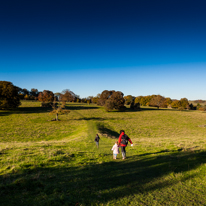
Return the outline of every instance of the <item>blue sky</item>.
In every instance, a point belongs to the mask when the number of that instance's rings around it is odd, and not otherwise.
[[[49,90],[56,92],[61,92],[65,89],[69,89],[81,97],[95,96],[105,90],[112,90],[121,91],[126,95],[133,95],[133,96],[158,94],[175,99],[186,98],[190,100],[201,99],[206,100],[205,86],[206,66],[206,0],[167,0],[126,0],[61,0],[57,1],[45,0],[26,1],[22,0],[15,1],[8,0],[1,3],[0,10],[0,80],[10,81],[15,85],[29,90],[34,87],[40,91]]]

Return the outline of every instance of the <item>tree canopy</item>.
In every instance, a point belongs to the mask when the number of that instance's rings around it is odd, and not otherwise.
[[[18,92],[19,94],[19,88],[15,86],[10,82],[6,81],[0,81],[0,109],[9,109],[16,108],[21,104],[20,102],[20,98]]]
[[[160,95],[154,95],[150,101],[150,106],[153,106],[158,108],[159,110],[159,107],[164,107],[162,108],[167,107],[165,99],[166,98]]]
[[[44,90],[44,91],[39,93],[38,98],[39,101],[44,102],[53,102],[54,100],[54,96],[53,92],[48,90]]]
[[[64,89],[66,90],[63,90],[61,95],[60,96],[60,100],[64,102],[70,102],[75,101],[76,97],[76,96],[73,92],[68,89]]]
[[[100,95],[99,100],[98,98],[98,103],[97,104],[101,106],[104,106],[107,99],[109,99],[112,94],[114,91],[112,91],[104,90]]]
[[[112,111],[114,109],[119,110],[123,110],[125,108],[124,105],[125,101],[123,92],[117,91],[111,90],[113,91],[104,90],[101,94],[99,99],[98,100],[98,104],[102,106],[104,106],[107,111]]]

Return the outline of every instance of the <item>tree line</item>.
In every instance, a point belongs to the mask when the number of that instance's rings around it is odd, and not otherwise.
[[[42,106],[48,106],[48,104],[59,101],[63,104],[67,102],[74,102],[89,103],[87,104],[93,103],[105,107],[106,111],[110,111],[115,110],[123,111],[126,109],[125,105],[129,105],[130,108],[134,110],[139,110],[141,106],[150,106],[160,108],[176,108],[180,110],[188,109],[189,110],[198,109],[204,111],[206,110],[206,105],[202,105],[198,102],[204,103],[204,100],[198,100],[197,99],[198,103],[196,107],[189,103],[188,98],[183,98],[179,100],[173,100],[168,97],[166,98],[160,95],[156,95],[140,96],[136,97],[131,95],[124,96],[124,95],[121,91],[109,90],[104,90],[101,94],[97,94],[95,97],[91,96],[85,98],[81,98],[73,92],[68,89],[63,90],[61,93],[54,93],[48,90],[40,91],[40,93],[37,89],[33,88],[30,91],[24,88],[24,89],[13,85],[11,82],[5,81],[0,81],[0,109],[9,109],[18,107],[23,99],[28,100],[36,100],[42,102]]]

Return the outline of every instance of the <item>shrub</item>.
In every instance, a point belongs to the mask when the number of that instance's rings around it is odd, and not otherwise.
[[[206,111],[206,106],[202,106],[197,109],[200,111]]]
[[[182,111],[186,108],[182,107],[178,107],[179,112],[180,111]]]
[[[197,107],[197,109],[198,111],[200,107],[201,109],[202,105],[198,103],[196,107]]]
[[[130,109],[136,110],[140,110],[140,103],[135,103],[135,105],[133,101],[130,105]]]
[[[140,103],[135,103],[134,106],[135,111],[136,110],[140,110]]]

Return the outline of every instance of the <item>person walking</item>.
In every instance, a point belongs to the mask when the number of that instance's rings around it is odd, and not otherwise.
[[[98,134],[96,134],[95,140],[97,148],[99,147],[99,142],[100,138]]]
[[[118,143],[120,146],[121,147],[122,159],[125,159],[126,157],[126,147],[128,143],[128,140],[131,144],[132,147],[133,145],[133,144],[130,138],[126,135],[124,130],[121,130],[120,133],[119,140],[118,138]]]
[[[119,154],[119,148],[118,141],[116,142],[115,143],[112,148],[111,150],[113,151],[113,159],[117,159],[117,154]]]

